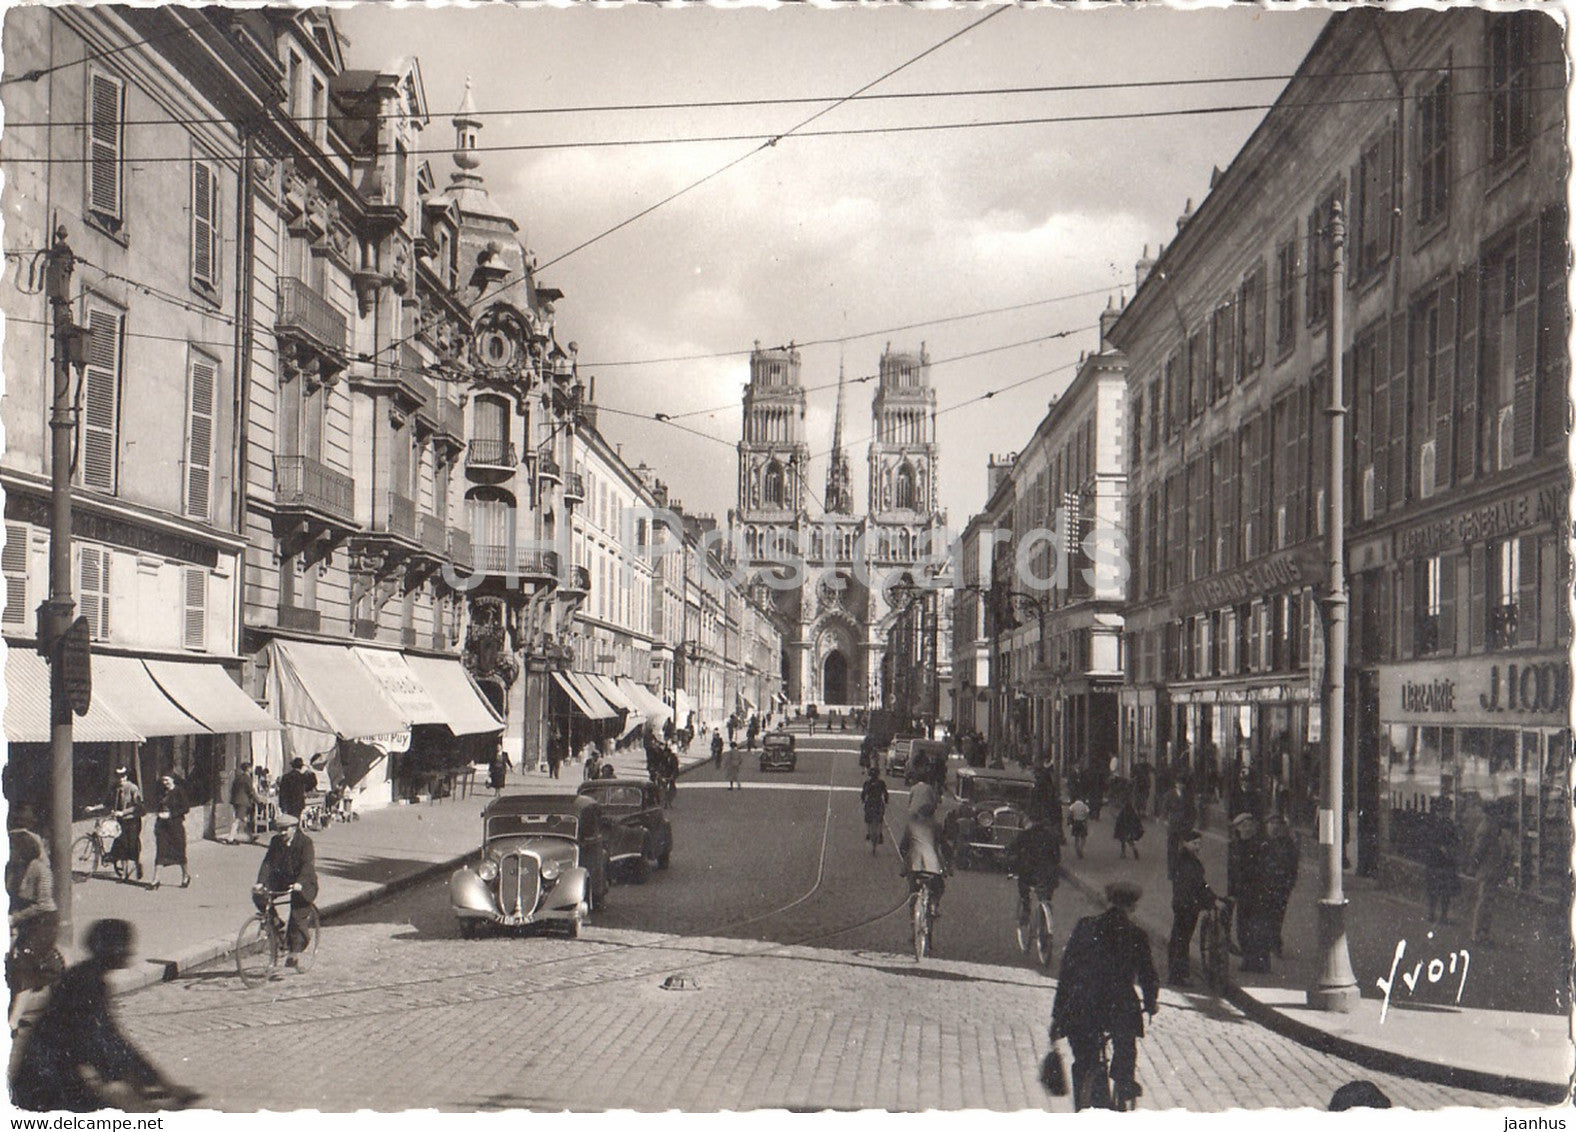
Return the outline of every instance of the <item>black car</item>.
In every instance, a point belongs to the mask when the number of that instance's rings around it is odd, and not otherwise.
[[[668,869],[673,845],[673,832],[655,782],[633,778],[608,778],[584,782],[576,791],[579,796],[592,799],[597,803],[605,819],[609,861],[613,867],[622,869],[638,883],[643,883],[652,864],[659,869]]]

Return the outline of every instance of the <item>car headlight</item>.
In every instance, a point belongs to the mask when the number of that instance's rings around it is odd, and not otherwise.
[[[993,826],[995,822],[995,815],[988,811],[980,811],[975,816],[975,821],[983,828],[989,828]]]
[[[562,866],[556,862],[550,862],[543,865],[540,876],[545,880],[554,880],[559,876]]]
[[[488,882],[495,880],[498,874],[498,868],[497,863],[490,859],[483,862],[478,871],[478,875],[483,881]]]

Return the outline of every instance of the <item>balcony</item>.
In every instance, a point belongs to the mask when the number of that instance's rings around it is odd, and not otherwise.
[[[470,440],[467,447],[466,464],[468,470],[473,468],[513,470],[519,464],[515,446],[509,441],[493,438],[478,438]]]
[[[541,479],[561,482],[561,468],[553,458],[548,449],[544,447],[538,454],[538,474]]]
[[[570,472],[563,475],[563,496],[566,503],[582,502],[585,497],[584,477],[578,473]]]
[[[415,502],[395,492],[388,492],[384,497],[384,506],[380,512],[375,508],[372,530],[396,536],[411,542],[417,541],[417,526]]]
[[[450,559],[456,566],[468,569],[474,568],[475,560],[470,532],[457,528],[448,528],[448,551]]]
[[[449,530],[445,521],[436,516],[423,513],[418,516],[417,527],[417,540],[425,551],[439,558],[445,558],[448,553],[448,541]]]
[[[464,430],[464,416],[462,407],[457,403],[439,398],[439,419],[438,424],[440,433],[458,443],[463,440]]]
[[[330,468],[310,457],[295,455],[275,455],[275,501],[280,510],[306,510],[336,521],[345,526],[354,525],[354,482],[349,476]]]
[[[557,581],[559,556],[553,551],[529,551],[506,545],[480,544],[475,547],[475,568],[483,574],[508,578],[512,576],[531,581]]]
[[[277,609],[277,625],[279,629],[316,633],[320,632],[321,616],[318,610],[298,607],[281,603]]]
[[[281,276],[279,280],[275,330],[281,341],[281,359],[287,370],[311,375],[314,368],[321,379],[328,379],[348,365],[348,319],[334,304],[303,281],[289,276]]]
[[[579,565],[573,565],[570,569],[566,577],[560,580],[559,593],[569,595],[583,595],[589,593],[590,583],[590,573],[587,567]]]

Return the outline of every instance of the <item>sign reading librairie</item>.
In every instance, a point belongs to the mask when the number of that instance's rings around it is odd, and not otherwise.
[[[1571,687],[1570,660],[1561,654],[1499,654],[1380,667],[1380,718],[1383,723],[1423,724],[1564,726]]]

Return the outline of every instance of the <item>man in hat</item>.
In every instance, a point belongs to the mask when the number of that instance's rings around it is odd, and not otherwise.
[[[1178,830],[1178,853],[1172,877],[1173,924],[1168,950],[1168,981],[1175,986],[1187,987],[1190,977],[1190,953],[1191,941],[1199,918],[1215,899],[1205,880],[1204,867],[1199,855],[1202,845],[1202,837],[1194,828]]]
[[[129,779],[128,770],[125,766],[118,766],[115,771],[116,781],[112,788],[107,807],[112,815],[120,822],[121,830],[120,836],[116,838],[105,860],[110,864],[124,863],[133,868],[138,881],[143,879],[143,867],[140,860],[141,829],[144,804],[141,788]]]
[[[301,920],[315,900],[318,890],[318,880],[315,868],[315,848],[311,839],[300,827],[299,820],[294,814],[280,813],[276,820],[280,830],[271,841],[260,866],[252,892],[254,904],[261,910],[268,910],[275,894],[290,893],[291,913],[286,937],[288,950],[292,953],[286,966],[295,966],[294,954],[306,948],[308,937]]]
[[[232,823],[228,837],[224,839],[227,844],[234,845],[243,829],[247,832],[248,842],[255,843],[257,838],[252,822],[255,806],[260,801],[250,762],[241,761],[229,789],[229,800],[232,807]]]
[[[308,787],[304,759],[297,757],[292,760],[290,769],[280,777],[278,784],[278,807],[281,812],[299,818],[304,810]]]
[[[1147,934],[1130,919],[1143,890],[1132,881],[1119,880],[1105,886],[1106,911],[1083,919],[1076,924],[1064,950],[1053,1007],[1051,1037],[1066,1036],[1073,1055],[1072,1075],[1075,1104],[1081,1108],[1086,1097],[1092,1106],[1129,1109],[1142,1091],[1135,1079],[1136,1040],[1144,1034],[1143,1013],[1154,1016],[1158,1009],[1158,982]],[[1115,1098],[1106,1098],[1104,1082],[1097,1076],[1086,1086],[1085,1079],[1099,1073],[1098,1064],[1105,1037],[1111,1037],[1110,1077],[1115,1086]]]

